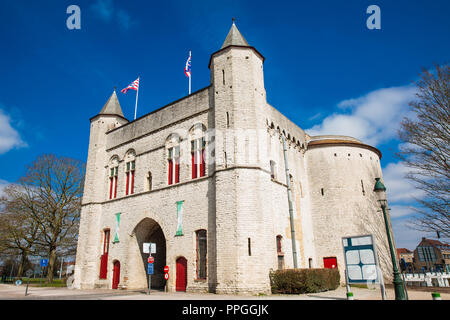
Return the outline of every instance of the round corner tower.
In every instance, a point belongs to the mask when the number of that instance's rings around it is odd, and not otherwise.
[[[315,248],[317,257],[324,260],[317,263],[323,267],[324,261],[329,257],[337,257],[337,266],[340,270],[341,282],[345,282],[345,263],[342,242],[342,237],[369,235],[373,235],[380,265],[385,279],[391,280],[392,267],[383,215],[374,190],[375,178],[382,178],[381,159],[381,152],[377,149],[351,137],[330,135],[310,137],[305,155],[307,164],[308,177],[310,190],[311,214],[313,223]]]

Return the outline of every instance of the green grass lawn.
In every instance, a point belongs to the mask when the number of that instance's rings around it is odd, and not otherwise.
[[[30,286],[40,286],[40,282],[42,285],[42,287],[66,287],[66,285],[63,281],[63,279],[58,279],[60,278],[55,279],[54,278],[52,283],[46,283],[46,278],[42,278],[42,282],[40,278],[30,278],[23,277],[22,280],[22,285],[26,285],[29,278],[29,287]]]

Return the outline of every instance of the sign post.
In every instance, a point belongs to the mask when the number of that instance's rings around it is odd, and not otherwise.
[[[380,286],[382,298],[384,300],[386,299],[383,279],[377,257],[374,240],[372,235],[365,235],[363,236],[346,237],[342,238],[346,270],[347,292],[349,289],[349,285],[353,283],[378,283]]]
[[[147,259],[148,265],[147,271],[148,277],[148,289],[147,294],[150,294],[151,284],[151,275],[153,275],[154,271],[154,264],[153,266],[154,260],[154,256],[153,258],[151,254],[156,253],[156,244],[154,243],[143,243],[143,252],[149,254],[148,261]]]
[[[40,282],[40,286],[42,286],[43,269],[43,268],[48,266],[48,259],[41,259],[40,261],[41,271]]]
[[[165,287],[165,292],[169,291],[168,290],[168,287],[167,282],[169,278],[169,267],[166,265],[164,268],[164,279],[166,280]]]
[[[34,272],[31,270],[27,270],[26,274],[27,276],[27,284],[25,294],[26,297],[28,293],[29,282],[31,275],[33,275]]]
[[[148,263],[148,267],[147,271],[148,275],[148,290],[147,294],[150,294],[151,286],[151,276],[154,272],[153,263]],[[150,261],[150,258],[149,259]]]

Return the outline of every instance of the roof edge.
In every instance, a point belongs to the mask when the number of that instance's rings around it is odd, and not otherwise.
[[[196,94],[200,93],[200,92],[210,88],[211,86],[211,84],[207,86],[194,92],[189,95],[183,97],[167,104],[161,107],[146,114],[145,114],[138,118],[132,121],[129,121],[128,123],[121,126],[113,129],[107,132],[107,134],[108,134],[122,128],[139,120],[152,114],[162,110],[172,105],[190,97],[191,97]]]
[[[234,45],[230,45],[223,48],[211,54],[211,56],[208,64],[208,68],[210,68],[213,56],[217,54],[230,48],[237,48],[250,49],[252,50],[258,55],[262,58],[263,64],[265,60],[265,58],[255,47],[251,46]]]
[[[330,139],[325,139],[327,140],[319,140],[311,141],[307,143],[307,150],[312,147],[312,148],[319,147],[323,147],[339,145],[346,145],[365,148],[370,150],[373,151],[378,154],[380,160],[382,158],[382,154],[380,150],[372,146],[362,143],[354,141],[349,140],[335,139],[334,140]]]

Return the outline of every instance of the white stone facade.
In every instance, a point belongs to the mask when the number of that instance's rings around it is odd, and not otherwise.
[[[184,257],[187,261],[186,291],[226,293],[270,293],[269,271],[279,269],[279,260],[284,259],[284,268],[293,268],[293,257],[282,134],[287,140],[297,254],[298,268],[323,268],[323,257],[336,257],[341,276],[341,282],[345,282],[342,237],[373,234],[376,241],[379,259],[385,278],[389,282],[392,269],[383,218],[373,190],[375,178],[382,177],[379,151],[353,138],[336,136],[311,137],[266,102],[263,72],[264,58],[256,49],[234,39],[240,35],[234,25],[223,48],[212,55],[210,60],[211,84],[207,87],[131,122],[122,116],[115,92],[98,116],[92,117],[86,177],[75,271],[75,288],[113,288],[114,262],[120,261],[119,289],[147,288],[146,255],[142,254],[142,242],[157,242],[155,273],[151,282],[156,286],[164,285],[163,272],[164,265],[169,266],[168,291],[177,290],[177,258]],[[205,176],[192,179],[191,141],[203,135],[206,141],[206,163]],[[198,279],[196,231],[207,230],[206,279]],[[180,145],[179,183],[168,185],[168,149]],[[134,194],[125,195],[126,156],[135,161]],[[111,230],[105,280],[99,277],[104,244],[104,229]],[[118,164],[117,198],[109,199],[110,190],[109,179],[110,169]],[[182,235],[176,235],[178,226],[177,201],[182,201]],[[277,252],[276,236],[281,236],[283,259]],[[117,229],[117,213],[121,218]],[[119,241],[113,241],[117,232]]]

